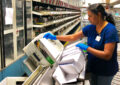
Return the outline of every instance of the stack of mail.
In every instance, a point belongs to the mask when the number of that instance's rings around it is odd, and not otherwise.
[[[85,56],[81,49],[80,49],[74,45],[69,45],[71,46],[67,46],[64,50],[62,55],[61,56],[62,58],[60,62],[58,67],[56,69],[53,75],[53,78],[57,81],[59,81],[57,82],[61,85],[63,84],[77,81],[77,79],[79,76],[79,75],[83,70],[86,63],[85,58]]]
[[[53,75],[53,78],[61,85],[67,83],[73,82],[77,81],[78,75],[76,74],[71,75],[73,74],[67,74],[59,67],[61,66],[58,66],[55,71]]]
[[[60,41],[58,40],[52,40],[43,38],[43,35],[46,33],[43,33],[39,35],[32,40],[28,45],[23,48],[23,51],[27,54],[25,55],[29,56],[29,60],[27,61],[35,62],[33,63],[37,66],[41,64],[45,66],[49,66],[54,64],[55,62],[59,60],[59,55],[61,55],[64,48],[64,47]],[[30,65],[29,67],[31,67]]]

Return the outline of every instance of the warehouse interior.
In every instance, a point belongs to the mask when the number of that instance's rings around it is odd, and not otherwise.
[[[74,46],[74,45],[81,42],[83,43],[87,43],[87,39],[86,37],[73,42],[67,41],[54,40],[52,41],[48,40],[44,40],[43,37],[45,33],[49,32],[55,35],[67,35],[79,32],[80,31],[86,26],[90,24],[89,20],[88,19],[88,12],[87,8],[92,4],[102,4],[104,7],[107,13],[111,14],[114,18],[119,39],[119,41],[117,44],[117,61],[120,69],[120,14],[120,0],[0,0],[0,36],[1,34],[0,41],[0,85],[90,85],[89,78],[85,72],[86,72],[86,67],[87,57],[86,59],[87,52],[83,50],[83,51],[76,49],[76,52]],[[62,67],[63,64],[66,64],[63,58],[63,62],[60,57],[65,56],[65,55],[65,51],[70,57],[70,53],[72,53],[79,52],[78,55],[80,55],[76,61],[73,63],[76,64],[76,62],[80,62],[81,68],[80,66],[76,67],[75,66],[71,64],[71,66]],[[112,80],[111,85],[120,85],[120,70],[116,73],[116,74]],[[74,59],[72,60],[66,60],[67,64],[74,61]],[[79,72],[77,74],[76,71],[77,68]],[[64,73],[64,72],[68,72],[68,75]]]

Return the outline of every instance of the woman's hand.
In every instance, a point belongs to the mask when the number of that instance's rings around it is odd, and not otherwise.
[[[89,46],[82,43],[79,43],[75,46],[78,47],[83,50],[87,50]]]
[[[43,37],[44,38],[53,40],[57,40],[56,36],[50,33],[46,33]]]

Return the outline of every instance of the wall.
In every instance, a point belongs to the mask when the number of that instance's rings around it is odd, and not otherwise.
[[[25,72],[23,68],[23,62],[25,58],[26,60],[27,56],[24,56],[18,60],[6,68],[0,72],[0,81],[1,81],[6,77],[14,77],[12,76],[17,77],[18,77],[22,76]]]

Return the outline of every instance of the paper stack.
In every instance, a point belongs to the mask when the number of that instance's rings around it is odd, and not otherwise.
[[[83,70],[86,63],[84,54],[81,49],[80,49],[74,45],[74,46],[72,45],[70,46],[65,48],[65,51],[64,49],[62,56],[61,54],[62,58],[59,64],[59,65],[56,69],[53,75],[53,78],[58,81],[59,84],[61,85],[63,84],[77,81],[77,79],[79,76],[79,75]]]
[[[59,40],[51,40],[43,38],[43,35],[46,33],[43,33],[39,35],[32,40],[28,45],[23,48],[23,50],[26,54],[26,55],[30,57],[28,61],[34,62],[36,66],[40,65],[41,64],[45,66],[49,66],[55,64],[56,62],[56,61],[60,60],[59,58],[64,48],[62,44]]]
[[[53,78],[61,85],[67,83],[73,82],[77,81],[78,75],[77,74],[71,75],[73,74],[67,74],[59,67],[61,66],[58,66],[55,71],[53,75]]]

